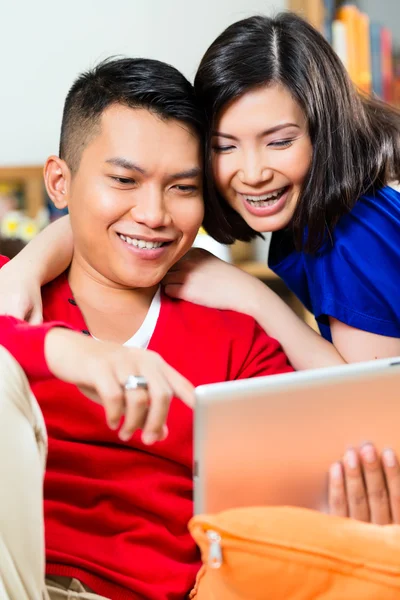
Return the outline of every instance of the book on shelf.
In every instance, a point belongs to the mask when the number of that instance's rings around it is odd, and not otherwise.
[[[348,63],[347,40],[347,36],[346,27],[344,23],[338,19],[335,19],[332,24],[332,45],[334,50],[341,60],[347,70],[348,70]]]
[[[334,34],[333,29],[333,25],[335,16],[336,4],[335,0],[323,0],[323,31],[324,35],[328,42],[332,45],[333,43],[333,36]]]
[[[396,54],[393,58],[393,68],[394,76],[393,87],[392,91],[393,97],[392,101],[395,106],[400,107],[400,54]]]
[[[304,18],[308,21],[317,29],[323,33],[324,29],[324,4],[323,0],[289,0],[288,5],[289,10],[295,12]]]
[[[382,26],[376,22],[370,22],[370,37],[371,59],[372,89],[373,93],[380,98],[383,98],[383,89],[382,66],[382,59],[381,38]]]
[[[357,46],[358,50],[357,63],[357,76],[356,83],[361,90],[366,94],[370,94],[372,90],[371,63],[370,34],[370,19],[365,13],[359,12],[357,23]]]
[[[300,14],[323,33],[336,52],[346,68],[352,80],[359,89],[366,94],[372,93],[381,99],[400,107],[400,56],[394,64],[392,36],[390,29],[375,21],[371,22],[368,14],[359,9],[355,0],[341,2],[337,0],[289,0],[289,9]]]
[[[381,43],[382,77],[382,98],[387,102],[392,102],[393,73],[392,52],[392,37],[391,32],[387,27],[382,27],[381,32]]]
[[[343,25],[345,31],[346,47],[346,66],[352,81],[358,85],[360,78],[360,65],[358,44],[359,40],[359,10],[354,4],[345,4],[338,9],[336,17]]]

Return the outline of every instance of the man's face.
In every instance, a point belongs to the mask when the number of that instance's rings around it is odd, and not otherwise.
[[[74,258],[94,276],[100,275],[101,280],[116,287],[143,288],[157,285],[167,272],[190,248],[203,219],[202,170],[200,141],[190,127],[176,120],[164,120],[144,109],[133,109],[120,105],[113,105],[103,112],[99,134],[94,137],[83,151],[79,167],[72,179],[68,193],[68,204],[74,236]]]

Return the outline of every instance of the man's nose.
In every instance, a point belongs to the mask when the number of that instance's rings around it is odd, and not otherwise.
[[[164,196],[161,190],[143,190],[140,197],[135,205],[131,210],[132,215],[135,221],[144,225],[145,225],[151,229],[156,229],[170,225],[172,221],[172,218],[166,204]]]

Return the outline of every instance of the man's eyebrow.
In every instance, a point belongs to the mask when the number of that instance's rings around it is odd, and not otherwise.
[[[281,130],[285,128],[292,127],[300,128],[299,124],[287,122],[287,123],[280,124],[268,129],[261,132],[257,137],[262,137],[266,135],[274,133]],[[213,131],[211,135],[221,137],[238,141],[238,138],[232,135],[217,131]]]
[[[107,159],[105,162],[108,164],[122,168],[128,170],[133,170],[137,171],[142,174],[145,175],[146,173],[145,169],[134,163],[129,160],[122,157],[115,157],[113,158]]]
[[[170,179],[179,179],[194,178],[199,177],[202,173],[202,169],[199,167],[193,167],[193,168],[178,172],[170,175]]]

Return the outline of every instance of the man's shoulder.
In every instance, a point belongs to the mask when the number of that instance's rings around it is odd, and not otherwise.
[[[166,302],[172,304],[173,310],[180,319],[187,321],[196,329],[207,330],[213,329],[216,333],[226,331],[227,334],[236,336],[243,331],[254,331],[258,326],[254,318],[245,314],[230,310],[223,310],[192,303],[185,300],[171,299],[164,296]]]
[[[220,349],[228,347],[236,352],[246,352],[254,346],[258,347],[261,352],[267,351],[268,353],[281,348],[278,341],[268,335],[261,327],[253,317],[235,311],[218,309],[195,304],[184,300],[172,299],[163,294],[163,301],[170,307],[168,328],[189,339],[203,340],[207,343],[212,340],[214,346]]]
[[[10,259],[7,257],[3,255],[0,255],[0,268],[2,268],[5,264],[9,262]]]
[[[237,312],[206,307],[197,305],[181,300],[166,299],[165,301],[172,309],[169,315],[166,339],[173,339],[178,342],[175,347],[182,348],[182,342],[192,349],[188,354],[192,363],[196,356],[198,361],[203,367],[207,361],[207,368],[215,369],[217,364],[221,366],[221,372],[215,381],[230,380],[288,372],[292,370],[279,343],[265,332],[252,317]]]

